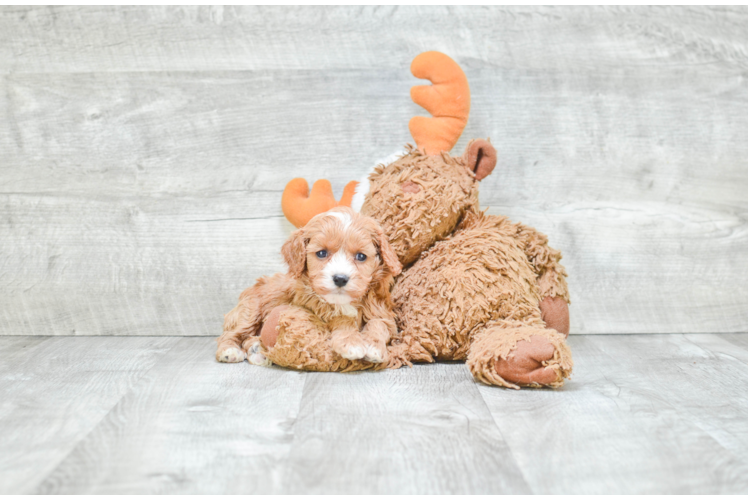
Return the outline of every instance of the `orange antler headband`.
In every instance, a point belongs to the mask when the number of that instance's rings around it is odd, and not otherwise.
[[[470,109],[470,90],[466,76],[457,63],[445,54],[434,51],[419,54],[411,63],[411,72],[415,77],[430,80],[432,84],[411,87],[411,99],[430,113],[432,118],[417,116],[412,118],[409,123],[410,132],[418,147],[427,154],[436,154],[450,151],[459,138],[467,122]]]
[[[329,180],[322,179],[315,182],[310,193],[307,181],[302,178],[295,178],[288,183],[284,190],[281,203],[283,212],[288,221],[298,228],[305,226],[315,215],[325,212],[337,206],[350,206],[358,182],[352,181],[345,186],[340,202],[336,201]]]
[[[411,99],[432,114],[431,118],[418,116],[411,119],[409,125],[411,135],[420,149],[427,154],[437,154],[443,151],[450,151],[459,138],[467,122],[470,106],[470,92],[466,76],[457,63],[443,53],[432,51],[419,54],[411,63],[411,72],[415,77],[430,80],[433,85],[423,85],[411,87]],[[282,197],[282,210],[287,219],[296,227],[302,227],[315,216],[337,206],[350,206],[358,182],[354,181],[347,184],[340,202],[335,200],[330,182],[323,179],[314,183],[310,195],[308,184],[303,178],[295,178],[287,184]]]

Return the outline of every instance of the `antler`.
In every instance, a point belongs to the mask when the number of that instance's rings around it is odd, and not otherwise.
[[[352,199],[358,182],[352,181],[345,186],[340,202],[335,200],[330,182],[326,179],[322,179],[315,182],[310,193],[307,181],[302,178],[295,178],[288,183],[284,190],[282,197],[282,210],[288,221],[298,228],[305,226],[315,215],[325,212],[337,206],[351,206]]]
[[[450,151],[459,138],[467,122],[470,108],[470,92],[467,78],[457,63],[448,56],[439,52],[432,51],[419,54],[411,63],[411,72],[415,77],[430,80],[432,84],[411,87],[411,97],[414,102],[427,110],[434,118],[417,116],[412,118],[409,123],[410,132],[419,148],[428,154],[437,154],[443,151]]]

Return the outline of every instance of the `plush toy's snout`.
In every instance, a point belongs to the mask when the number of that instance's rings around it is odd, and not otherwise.
[[[415,194],[421,191],[421,187],[417,184],[411,181],[407,181],[403,183],[402,182],[401,187],[402,191],[405,193]]]

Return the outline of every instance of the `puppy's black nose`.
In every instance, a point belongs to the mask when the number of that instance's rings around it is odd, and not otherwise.
[[[344,275],[335,275],[334,274],[333,279],[334,284],[338,287],[344,287],[347,283],[349,281],[349,277]]]

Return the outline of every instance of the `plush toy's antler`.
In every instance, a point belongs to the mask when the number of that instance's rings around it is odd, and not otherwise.
[[[445,54],[434,51],[420,53],[411,63],[411,72],[415,77],[430,80],[433,84],[411,87],[411,97],[414,102],[427,110],[434,118],[417,116],[412,118],[409,123],[410,132],[419,148],[428,154],[437,154],[443,151],[450,151],[459,138],[467,122],[470,108],[470,92],[467,78],[457,63]]]
[[[424,108],[431,114],[432,118],[416,116],[411,119],[409,123],[411,134],[419,148],[427,154],[437,154],[443,151],[450,151],[459,138],[467,122],[470,106],[470,91],[466,76],[457,63],[445,54],[434,51],[421,53],[412,61],[411,72],[415,77],[430,80],[432,84],[411,87],[411,97],[414,102]],[[287,219],[296,227],[302,227],[315,216],[337,206],[350,206],[358,182],[354,181],[347,184],[340,202],[335,200],[330,182],[323,179],[315,182],[310,195],[308,183],[303,178],[295,178],[287,184],[282,197],[282,210]]]
[[[305,226],[315,215],[325,212],[337,206],[346,206],[350,207],[357,183],[356,181],[351,181],[346,185],[340,202],[335,200],[330,182],[326,179],[322,179],[315,182],[310,195],[307,181],[302,178],[295,178],[288,183],[284,190],[282,197],[282,210],[288,221],[298,228]]]

